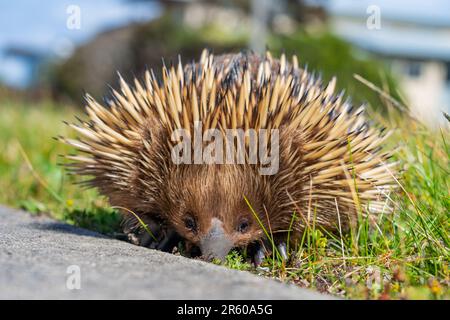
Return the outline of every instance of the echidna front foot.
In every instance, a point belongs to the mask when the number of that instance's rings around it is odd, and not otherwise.
[[[160,226],[158,230],[152,230],[153,237],[148,232],[145,237],[149,240],[141,245],[145,246],[149,248],[171,253],[181,239],[177,233],[172,229],[167,228],[162,226]]]
[[[145,225],[145,227],[139,222],[134,219],[125,219],[123,225],[123,229],[128,239],[128,241],[136,245],[168,252],[172,252],[173,248],[177,245],[180,240],[180,238],[174,230],[164,225],[157,219],[151,218],[150,215],[142,215],[140,218]]]
[[[144,230],[145,229],[138,228],[129,231],[125,231],[129,242],[135,245],[152,248],[153,247],[155,247],[158,242],[152,237],[153,235],[158,233],[156,227],[147,225],[147,228],[150,230],[151,234]]]

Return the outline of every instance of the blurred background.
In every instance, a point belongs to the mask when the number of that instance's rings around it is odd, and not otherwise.
[[[278,0],[168,0],[164,1],[148,0],[49,0],[44,1],[18,0],[0,3],[0,99],[12,98],[56,101],[65,105],[82,106],[83,89],[100,99],[107,91],[107,85],[116,86],[116,71],[120,71],[127,79],[141,75],[146,66],[159,71],[162,56],[168,63],[180,54],[184,63],[200,56],[202,48],[209,47],[216,54],[249,48],[259,52],[268,48],[278,54],[283,50],[288,54],[297,53],[302,65],[321,73],[325,81],[336,74],[339,88],[344,89],[358,103],[368,103],[375,110],[384,112],[379,96],[376,92],[354,78],[354,74],[358,74],[411,107],[414,114],[433,128],[443,123],[442,111],[449,112],[450,100],[450,2],[443,0],[424,1],[416,0],[391,1],[387,0]]]

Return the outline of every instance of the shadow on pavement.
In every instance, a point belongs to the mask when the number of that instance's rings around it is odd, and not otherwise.
[[[96,232],[81,228],[69,225],[65,223],[55,222],[40,222],[38,223],[30,223],[28,226],[31,228],[47,231],[70,234],[78,235],[83,236],[88,236],[98,238],[112,239],[109,237]]]

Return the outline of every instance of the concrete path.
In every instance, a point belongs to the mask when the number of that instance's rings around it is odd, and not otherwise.
[[[248,272],[240,272],[200,261],[148,249],[105,237],[97,233],[75,227],[43,217],[33,217],[24,212],[0,206],[0,299],[325,299],[330,297],[307,290],[254,275]],[[81,289],[75,289],[79,283]]]

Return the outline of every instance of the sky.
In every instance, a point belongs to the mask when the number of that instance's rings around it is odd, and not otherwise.
[[[4,53],[7,48],[19,48],[31,51],[46,56],[64,57],[70,54],[74,47],[90,39],[98,33],[109,28],[118,27],[136,21],[145,21],[153,18],[159,14],[159,8],[156,3],[128,2],[120,0],[47,0],[43,1],[29,0],[0,1],[0,79],[10,85],[15,86],[26,86],[29,74],[28,65],[20,60]],[[80,13],[80,29],[71,29],[67,27],[67,22],[73,12],[66,11],[72,5],[78,6]]]

